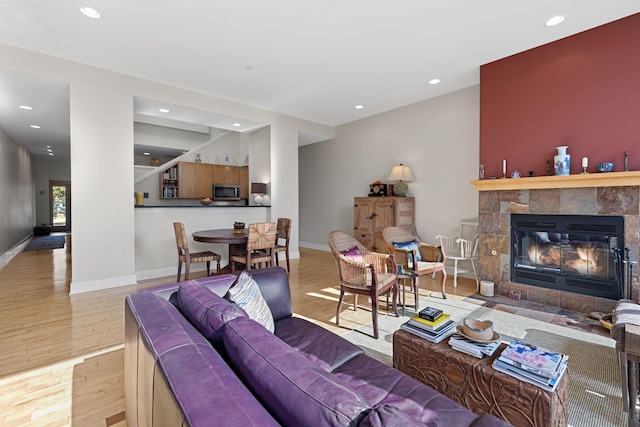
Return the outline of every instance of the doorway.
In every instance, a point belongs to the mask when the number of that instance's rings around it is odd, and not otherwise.
[[[71,186],[70,181],[50,181],[49,184],[49,215],[50,223],[54,232],[71,232]]]

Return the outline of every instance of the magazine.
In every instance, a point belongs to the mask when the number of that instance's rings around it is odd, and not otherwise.
[[[553,377],[557,371],[563,359],[564,355],[560,353],[551,352],[527,343],[524,343],[518,340],[513,340],[502,352],[499,359],[504,362],[524,369],[527,368],[530,370],[535,371],[539,374]]]
[[[547,378],[542,379],[534,375],[510,365],[502,363],[498,358],[493,362],[492,367],[496,370],[514,377],[522,381],[532,384],[550,392],[554,392],[566,370],[567,365],[567,361],[565,360],[560,364],[560,368],[556,377],[551,379]]]

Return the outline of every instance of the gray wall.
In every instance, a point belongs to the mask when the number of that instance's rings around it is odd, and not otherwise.
[[[300,246],[326,249],[328,233],[334,229],[349,233],[353,232],[353,196],[367,196],[370,183],[380,179],[384,183],[393,166],[402,163],[410,166],[416,181],[409,184],[409,195],[416,198],[416,228],[423,241],[434,242],[436,234],[455,234],[460,220],[478,217],[478,194],[469,181],[477,179],[479,151],[479,85],[344,125],[336,128],[336,138],[330,141],[304,146],[299,149],[300,191]]]
[[[34,196],[35,180],[34,167],[30,154],[23,146],[15,144],[0,127],[0,256],[31,234],[35,219],[35,203]]]

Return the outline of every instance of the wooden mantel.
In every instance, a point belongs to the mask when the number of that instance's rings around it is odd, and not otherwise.
[[[577,174],[562,176],[549,176],[497,179],[493,179],[475,180],[469,182],[479,191],[491,191],[510,190],[533,189],[574,188],[603,187],[626,186],[640,186],[640,171],[629,171],[627,172],[593,173],[585,174]]]

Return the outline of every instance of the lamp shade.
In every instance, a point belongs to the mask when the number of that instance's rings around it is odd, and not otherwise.
[[[257,182],[259,183],[252,183],[251,186],[251,193],[256,194],[266,194],[267,192],[267,184],[265,183],[261,183]]]
[[[411,182],[415,180],[409,167],[402,164],[398,165],[399,166],[394,166],[390,174],[387,179],[389,181],[398,181]]]

